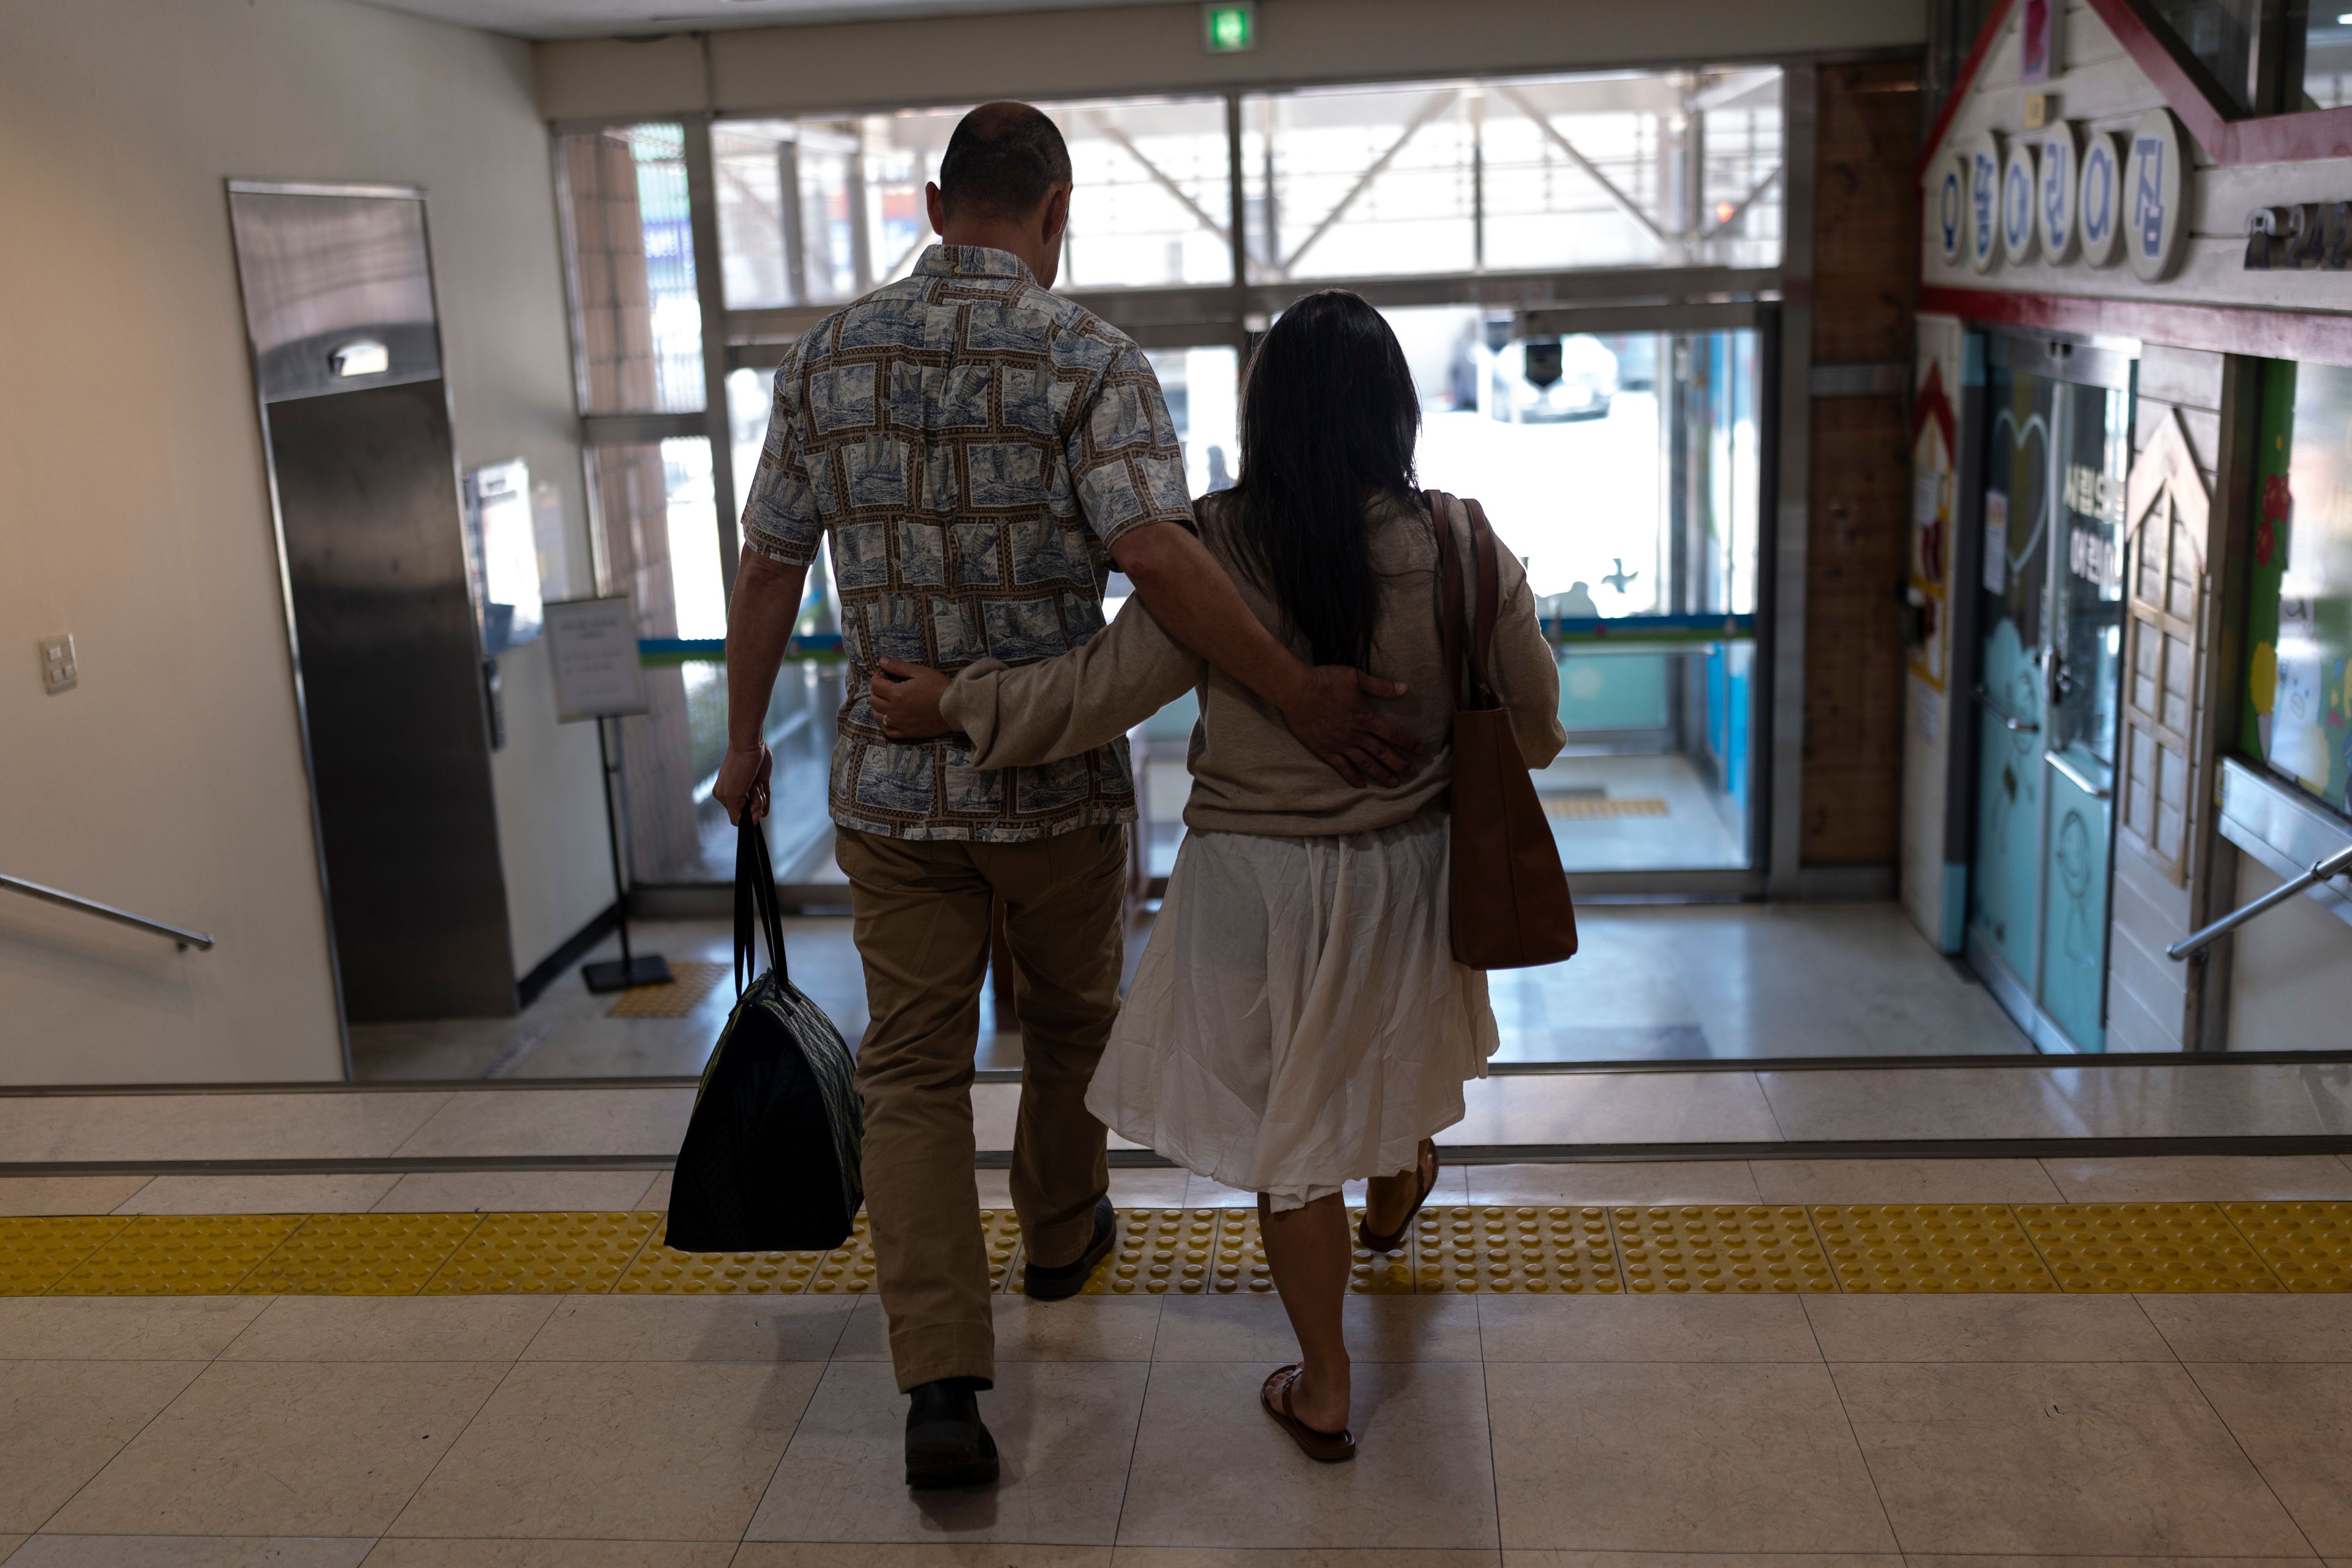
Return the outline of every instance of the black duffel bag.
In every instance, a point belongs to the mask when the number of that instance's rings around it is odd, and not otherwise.
[[[850,1050],[826,1014],[790,983],[772,869],[762,827],[747,815],[740,831],[735,897],[734,945],[738,999],[707,1065],[675,1170],[666,1242],[673,1249],[711,1253],[824,1250],[845,1241],[863,1200],[861,1168],[862,1112]],[[757,965],[755,926],[765,934],[772,967],[744,984]]]

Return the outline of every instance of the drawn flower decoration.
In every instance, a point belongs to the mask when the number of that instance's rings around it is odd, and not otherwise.
[[[2261,500],[2262,521],[2257,526],[2254,546],[2257,563],[2266,566],[2272,563],[2276,540],[2276,525],[2284,523],[2291,513],[2292,499],[2288,478],[2285,474],[2273,474],[2265,479]]]
[[[2265,519],[2273,521],[2285,521],[2291,508],[2292,500],[2288,477],[2284,474],[2274,474],[2266,478],[2262,500],[2262,512]]]

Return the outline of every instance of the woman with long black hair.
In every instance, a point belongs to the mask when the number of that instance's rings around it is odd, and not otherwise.
[[[1447,898],[1449,733],[1456,684],[1441,650],[1437,527],[1453,530],[1461,561],[1472,560],[1465,509],[1444,496],[1433,511],[1413,483],[1420,404],[1402,350],[1383,318],[1356,294],[1328,289],[1291,305],[1259,343],[1242,387],[1239,480],[1196,507],[1203,539],[1262,621],[1316,665],[1349,665],[1403,689],[1382,711],[1423,747],[1398,783],[1349,785],[1306,749],[1253,694],[1172,640],[1133,602],[1106,632],[1073,653],[1017,668],[985,659],[954,676],[885,660],[874,708],[895,733],[964,732],[978,768],[1047,763],[1111,741],[1190,688],[1200,691],[1183,840],[1162,907],[1087,1098],[1088,1108],[1122,1135],[1227,1186],[1257,1191],[1266,1257],[1303,1354],[1263,1385],[1264,1407],[1312,1458],[1351,1458],[1349,1362],[1340,1322],[1352,1255],[1342,1184],[1370,1178],[1358,1239],[1373,1250],[1397,1250],[1437,1177],[1433,1134],[1464,1116],[1464,1081],[1482,1076],[1497,1039],[1484,973],[1455,963],[1449,947]],[[1490,679],[1531,768],[1548,764],[1561,746],[1556,667],[1517,558],[1500,549],[1501,596]]]

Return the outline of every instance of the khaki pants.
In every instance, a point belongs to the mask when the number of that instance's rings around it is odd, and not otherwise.
[[[839,828],[835,854],[851,887],[856,939],[866,975],[870,1021],[858,1054],[856,1080],[865,1103],[863,1174],[881,1294],[899,1389],[953,1375],[993,1380],[993,1334],[986,1253],[979,1226],[971,1086],[974,1080],[980,994],[991,946],[992,898],[1003,897],[1015,969],[1024,1070],[1010,1181],[1028,1259],[1050,1266],[1076,1260],[1091,1238],[1095,1204],[1107,1191],[1106,1131],[1083,1102],[1118,1010],[1127,830],[1089,826],[1027,844],[899,840]]]

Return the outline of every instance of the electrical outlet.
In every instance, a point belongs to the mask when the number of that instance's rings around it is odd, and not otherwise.
[[[45,689],[47,694],[56,695],[71,689],[78,684],[78,670],[72,637],[68,635],[42,639],[39,647]]]

